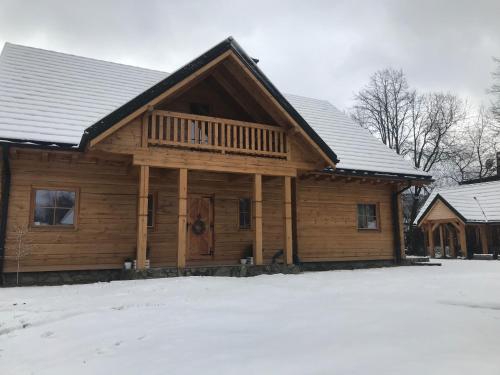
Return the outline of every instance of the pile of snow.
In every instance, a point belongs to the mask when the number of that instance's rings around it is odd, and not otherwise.
[[[177,374],[435,374],[498,374],[500,367],[499,344],[500,330],[500,261],[467,261],[445,260],[442,267],[408,267],[239,278],[197,277],[103,283],[89,285],[0,289],[0,374]]]

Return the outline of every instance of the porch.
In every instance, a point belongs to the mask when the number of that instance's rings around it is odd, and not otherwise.
[[[436,257],[436,252],[440,253],[441,257],[450,257],[455,258],[459,256],[468,258],[472,258],[474,254],[498,254],[500,247],[500,225],[491,223],[466,224],[458,220],[429,220],[421,226],[424,232],[426,246],[428,251],[428,255],[432,257]]]
[[[138,192],[137,227],[136,264],[137,269],[144,269],[148,266],[153,267],[175,267],[182,269],[193,267],[221,265],[240,265],[240,259],[253,258],[253,264],[257,266],[275,263],[292,265],[292,176],[271,176],[259,174],[227,173],[210,172],[195,170],[158,168],[146,166],[138,166],[139,183]]]

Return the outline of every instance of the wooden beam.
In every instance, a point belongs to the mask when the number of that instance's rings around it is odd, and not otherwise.
[[[293,244],[292,221],[292,196],[291,177],[287,176],[284,179],[284,187],[283,191],[284,205],[284,263],[290,266],[293,262]]]
[[[243,87],[236,87],[226,78],[228,77],[216,69],[212,74],[212,75],[217,82],[229,95],[232,99],[236,101],[239,106],[248,114],[258,122],[264,122],[267,120],[260,115],[264,110],[249,94],[247,94]],[[256,110],[255,106],[261,107]],[[225,68],[224,71],[228,71]],[[221,65],[219,69],[222,67]],[[249,107],[253,106],[253,108]]]
[[[152,147],[145,151],[137,150],[133,156],[133,163],[136,165],[149,165],[150,167],[167,168],[186,168],[190,170],[195,170],[219,172],[252,174],[256,173],[270,175],[296,177],[297,169],[303,166],[296,163],[291,163],[285,160],[279,159],[250,157],[237,155],[226,155],[196,152],[195,151],[189,152],[166,148],[159,149]]]
[[[262,244],[263,240],[262,217],[262,174],[254,174],[253,201],[254,199],[254,221],[255,225],[254,232],[254,244],[253,248],[254,254],[254,261],[256,265],[263,265],[263,249]]]
[[[480,228],[480,235],[482,252],[483,254],[487,254],[489,253],[488,242],[488,229],[487,225],[481,225]]]
[[[140,270],[145,268],[146,262],[147,236],[147,213],[148,203],[149,181],[149,166],[140,166],[139,173],[138,199],[137,220],[137,232],[136,255],[136,268]]]
[[[178,239],[177,262],[177,268],[185,268],[186,264],[187,233],[187,198],[188,170],[184,168],[179,169],[178,188]]]

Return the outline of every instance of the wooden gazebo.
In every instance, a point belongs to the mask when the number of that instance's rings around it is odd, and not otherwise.
[[[460,256],[470,258],[475,254],[498,254],[500,247],[500,181],[488,182],[464,185],[435,191],[431,194],[416,220],[418,225],[424,232],[428,256],[435,257],[437,249],[442,257],[455,257]]]

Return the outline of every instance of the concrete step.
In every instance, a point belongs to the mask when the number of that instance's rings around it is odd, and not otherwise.
[[[474,254],[473,257],[474,260],[494,260],[494,258],[493,254]]]
[[[428,261],[424,262],[414,262],[410,265],[415,266],[440,266],[443,264],[436,262],[431,262]]]

